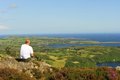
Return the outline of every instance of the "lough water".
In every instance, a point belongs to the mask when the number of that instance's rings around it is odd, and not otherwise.
[[[49,47],[56,48],[61,48],[73,46],[107,46],[116,47],[120,47],[120,43],[118,44],[112,44],[108,43],[110,44],[52,44],[48,45]]]
[[[97,66],[101,67],[102,66],[113,67],[114,68],[118,66],[120,66],[120,62],[107,62],[103,63],[98,63]]]
[[[110,34],[105,34],[101,33],[103,34],[41,34],[43,35],[39,34],[30,34],[26,35],[28,34],[24,35],[14,35],[17,36],[21,36],[19,37],[23,36],[26,37],[24,36],[29,37],[34,37],[32,36],[37,37],[43,37],[58,38],[68,38],[68,39],[72,38],[84,40],[89,40],[103,42],[120,42],[120,33],[118,34],[114,34],[108,33]],[[110,44],[55,44],[47,45],[54,48],[68,47],[71,46],[115,46],[120,47],[120,44],[115,44],[117,43],[113,44],[109,43]],[[0,38],[5,38],[3,37],[12,36],[10,35],[0,35]]]

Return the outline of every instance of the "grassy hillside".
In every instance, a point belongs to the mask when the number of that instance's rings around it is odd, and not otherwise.
[[[31,42],[31,46],[33,47],[35,53],[35,57],[33,63],[37,64],[36,61],[39,62],[45,62],[52,66],[52,72],[49,73],[47,72],[43,74],[39,69],[35,69],[37,68],[30,70],[34,73],[28,72],[31,73],[33,76],[33,80],[39,80],[37,79],[48,80],[95,80],[99,78],[99,80],[119,80],[120,78],[119,70],[113,69],[114,68],[102,67],[97,67],[96,65],[97,63],[110,62],[120,62],[120,47],[113,47],[95,46],[77,46],[71,47],[57,48],[53,48],[47,45],[54,44],[82,44],[94,44],[99,42],[91,41],[86,41],[75,39],[70,39],[56,38],[38,37],[30,37]],[[7,57],[18,58],[21,44],[23,44],[26,38],[27,37],[17,37],[13,36],[11,37],[1,38],[0,41],[0,62],[2,63],[7,60]],[[21,73],[18,70],[9,68],[6,69],[0,68],[0,79],[7,80],[11,79],[10,78],[4,79],[6,76],[7,75],[6,72],[12,73],[14,74],[9,77],[13,76],[17,76],[12,78],[12,80],[19,79],[20,76],[22,76],[24,80],[25,76],[31,76],[26,74],[22,75],[20,74],[24,73],[24,68]],[[15,63],[20,64],[22,64],[14,61],[9,63],[10,64]],[[14,71],[18,71],[17,72],[15,75]],[[4,75],[1,74],[4,72]],[[113,76],[114,74],[114,77],[110,77]],[[21,77],[20,80],[22,80]],[[7,61],[9,62],[9,60]]]
[[[96,67],[96,63],[109,62],[119,62],[120,60],[119,55],[120,57],[120,48],[118,47],[107,47],[99,46],[79,47],[81,46],[77,47],[78,46],[74,47],[57,48],[53,48],[46,45],[53,44],[60,44],[58,43],[66,44],[71,42],[79,42],[82,40],[75,39],[71,39],[55,38],[37,37],[30,37],[31,41],[31,45],[33,48],[35,53],[35,57],[37,61],[43,60],[45,61],[54,67],[60,68],[65,67]],[[15,57],[19,57],[19,52],[21,44],[23,44],[26,38],[24,37],[6,37],[8,38],[4,38],[0,39],[0,54],[6,54]],[[88,45],[88,41],[86,41],[87,43]],[[71,43],[73,44],[75,43]]]

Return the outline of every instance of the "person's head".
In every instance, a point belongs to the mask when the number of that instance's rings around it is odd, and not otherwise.
[[[27,39],[25,40],[25,44],[26,44],[30,45],[30,41],[31,40]]]

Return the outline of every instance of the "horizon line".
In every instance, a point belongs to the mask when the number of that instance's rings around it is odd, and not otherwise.
[[[11,33],[7,33],[9,34],[0,34],[0,36],[5,35],[63,35],[76,34],[120,34],[120,33],[27,33],[23,34],[17,33],[18,34]]]

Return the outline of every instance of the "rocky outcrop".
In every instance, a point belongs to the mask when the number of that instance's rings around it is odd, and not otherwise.
[[[15,58],[8,56],[7,57],[0,59],[0,68],[9,68],[16,69],[20,71],[31,75],[31,77],[35,76],[33,75],[36,74],[35,70],[36,72],[37,70],[37,74],[40,75],[38,73],[42,73],[41,74],[45,73],[52,72],[52,70],[51,65],[48,64],[43,61],[30,60],[29,62],[18,62]]]

